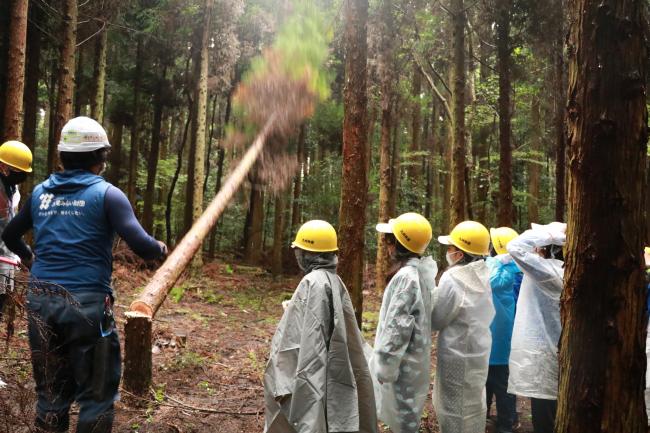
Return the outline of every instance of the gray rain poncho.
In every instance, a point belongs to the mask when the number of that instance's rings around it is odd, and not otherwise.
[[[328,260],[327,256],[309,255],[300,265],[307,273],[298,286],[280,322],[273,338],[270,355],[264,377],[265,415],[265,433],[312,433],[345,432],[374,433],[377,425],[372,384],[363,351],[363,340],[356,323],[353,307],[347,290],[336,273],[336,256],[332,254]]]
[[[485,387],[488,371],[492,340],[490,330],[490,325],[495,314],[489,280],[489,271],[483,259],[468,264],[452,266],[441,277],[436,293],[436,305],[432,312],[432,330],[438,330],[437,361],[433,401],[441,433],[484,433],[486,422],[486,404]]]
[[[557,399],[558,385],[558,343],[561,331],[560,310],[559,302],[563,286],[563,262],[555,259],[545,259],[535,252],[535,248],[547,246],[553,242],[553,235],[543,229],[527,230],[508,244],[507,249],[524,274],[515,318],[509,367],[510,371],[508,389],[509,393],[532,398],[552,400]]]
[[[419,431],[421,414],[429,389],[430,355],[431,347],[430,315],[432,304],[431,295],[435,288],[435,277],[437,273],[437,264],[430,257],[420,258],[412,258],[393,276],[385,290],[382,303],[374,347],[369,363],[374,385],[377,404],[378,418],[389,426],[394,433],[410,433]]]

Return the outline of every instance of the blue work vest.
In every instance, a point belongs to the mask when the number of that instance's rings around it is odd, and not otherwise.
[[[45,181],[35,187],[31,200],[31,210],[34,232],[34,246],[35,260],[31,272],[34,281],[56,283],[71,292],[88,291],[111,293],[112,255],[112,247],[114,232],[107,219],[104,207],[104,198],[110,184],[101,177],[84,170],[71,170],[53,174]]]

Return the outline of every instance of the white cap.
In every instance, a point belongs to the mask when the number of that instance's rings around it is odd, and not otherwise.
[[[61,132],[61,138],[58,147],[58,151],[63,152],[91,152],[99,149],[111,147],[105,130],[99,123],[92,119],[87,117],[82,116],[71,119],[66,123]]]
[[[387,223],[380,223],[376,225],[376,231],[382,233],[390,234],[394,233],[393,227],[394,225],[394,219],[390,219]]]

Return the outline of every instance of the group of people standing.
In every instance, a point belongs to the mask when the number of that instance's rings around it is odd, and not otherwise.
[[[363,341],[348,292],[336,272],[337,235],[332,225],[318,219],[303,224],[292,243],[299,266],[306,274],[289,302],[274,337],[264,378],[266,415],[265,433],[376,432],[378,419],[390,427],[394,433],[417,433],[430,386],[432,334],[437,333],[433,403],[441,433],[485,433],[489,405],[495,400],[497,417],[494,428],[497,433],[511,433],[517,424],[516,396],[530,398],[535,433],[552,433],[554,425],[558,383],[557,346],[561,329],[559,300],[563,285],[563,248],[567,225],[556,222],[546,225],[535,225],[520,235],[510,228],[489,229],[474,220],[460,223],[447,235],[436,238],[446,249],[447,268],[438,279],[438,264],[425,254],[433,235],[431,224],[418,213],[407,213],[375,227],[383,237],[394,267],[385,288],[373,347]]]

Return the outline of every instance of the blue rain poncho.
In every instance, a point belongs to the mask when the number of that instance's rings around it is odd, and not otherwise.
[[[509,254],[504,254],[486,259],[486,263],[490,271],[490,284],[492,291],[492,297],[495,310],[495,316],[490,327],[492,338],[492,344],[489,365],[508,365],[509,360],[516,305],[516,290],[521,280],[521,272]]]
[[[468,264],[452,266],[442,275],[435,293],[436,302],[432,312],[432,330],[438,330],[437,361],[433,401],[441,433],[484,433],[486,422],[486,401],[485,388],[491,344],[490,324],[495,316],[489,280],[489,271],[484,261],[480,260]]]
[[[564,233],[553,236],[545,226],[532,230],[527,230],[508,244],[507,249],[524,274],[516,314],[510,354],[508,393],[531,398],[553,400],[557,399],[559,370],[558,363],[558,343],[561,331],[560,310],[559,302],[563,287],[563,262],[556,259],[547,259],[540,256],[534,249],[554,244],[561,246],[564,242]]]
[[[374,347],[369,361],[369,365],[374,384],[378,418],[389,426],[394,433],[416,433],[419,429],[421,415],[429,389],[431,338],[430,318],[437,265],[429,256],[422,258],[412,258],[393,276],[384,292]]]
[[[272,341],[271,351],[264,377],[265,421],[265,433],[316,433],[343,432],[376,433],[377,426],[373,387],[363,349],[363,339],[357,325],[353,308],[347,289],[336,273],[336,257],[332,255],[332,260],[325,260],[317,255],[310,255],[300,264],[306,273],[295,292],[280,322]]]

